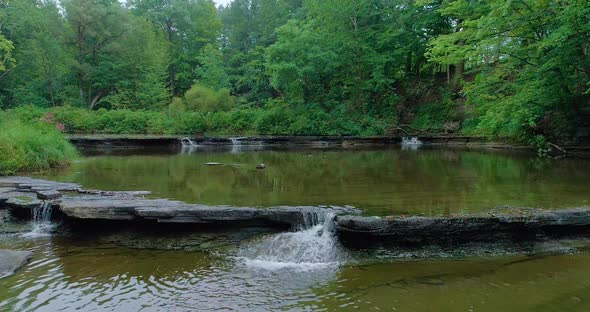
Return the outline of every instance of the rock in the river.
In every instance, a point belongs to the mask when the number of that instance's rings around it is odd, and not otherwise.
[[[40,191],[36,191],[37,197],[38,198],[44,200],[49,200],[58,198],[62,196],[62,195],[59,191],[53,190],[42,190]]]
[[[14,274],[16,270],[17,270],[23,266],[29,261],[32,256],[32,253],[28,251],[1,250],[0,250],[0,278],[2,278]]]

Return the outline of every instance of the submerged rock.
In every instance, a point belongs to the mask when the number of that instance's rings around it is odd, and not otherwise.
[[[224,163],[214,162],[209,162],[205,164],[208,166],[222,166],[223,164]]]
[[[14,274],[16,270],[17,270],[23,266],[29,261],[32,256],[32,253],[28,251],[1,250],[0,250],[0,278],[2,278]]]

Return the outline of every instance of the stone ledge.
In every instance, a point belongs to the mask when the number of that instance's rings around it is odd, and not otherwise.
[[[79,184],[61,183],[23,177],[0,177],[0,203],[0,207],[10,208],[20,216],[30,216],[32,210],[48,201],[57,209],[52,209],[73,220],[140,221],[167,223],[216,224],[250,226],[296,226],[306,224],[310,216],[314,218],[327,212],[332,212],[338,214],[354,214],[359,212],[354,208],[334,207],[311,207],[307,206],[258,208],[221,206],[211,206],[187,203],[165,199],[149,199],[143,198],[150,192],[112,192],[93,190],[85,190]],[[37,198],[47,198],[47,200],[41,200]]]
[[[533,235],[541,233],[558,232],[562,233],[573,232],[578,233],[580,228],[588,228],[590,234],[590,206],[569,209],[553,210],[546,210],[526,208],[512,208],[499,212],[492,212],[480,214],[443,217],[388,217],[384,218],[374,217],[348,216],[338,216],[336,220],[336,228],[340,236],[345,240],[369,239],[401,243],[416,243],[434,241],[491,240],[497,238],[508,238],[523,235]]]

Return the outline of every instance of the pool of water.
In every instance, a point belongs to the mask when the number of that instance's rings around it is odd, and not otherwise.
[[[15,274],[0,280],[0,311],[495,311],[590,311],[590,238],[572,238],[531,242],[502,242],[439,246],[391,247],[377,246],[363,250],[344,247],[333,234],[329,217],[307,228],[283,232],[266,229],[198,229],[191,227],[97,224],[92,226],[53,223],[40,233],[37,222],[14,219],[8,211],[0,210],[0,249],[30,250],[34,254],[30,263]],[[551,208],[588,205],[590,184],[590,162],[582,160],[539,160],[521,154],[435,149],[403,150],[395,147],[374,149],[313,149],[279,150],[243,147],[230,147],[177,151],[158,150],[94,152],[84,151],[85,156],[69,168],[41,174],[44,178],[81,183],[84,187],[106,190],[150,190],[155,196],[206,204],[267,207],[278,205],[354,205],[370,215],[412,214],[433,215],[482,211],[501,205],[529,206]],[[207,162],[221,162],[224,166],[207,166]],[[254,168],[260,163],[267,165],[263,171]]]
[[[504,205],[545,208],[558,208],[590,205],[590,160],[541,160],[528,155],[499,152],[430,149],[404,150],[399,147],[375,149],[316,149],[276,150],[259,147],[236,146],[224,148],[197,148],[183,153],[176,151],[122,151],[106,154],[86,152],[87,156],[66,169],[47,173],[41,176],[49,179],[82,183],[84,187],[105,190],[147,190],[153,192],[153,196],[211,205],[227,205],[261,207],[284,205],[316,205],[355,206],[368,215],[443,215],[483,211]],[[265,163],[266,169],[257,171],[256,164]],[[223,163],[223,166],[207,166],[211,162]]]
[[[544,242],[535,247],[478,246],[471,250],[454,247],[448,251],[435,248],[410,251],[375,251],[372,255],[345,249],[347,260],[334,264],[299,266],[282,266],[264,265],[243,261],[239,254],[253,243],[232,247],[209,248],[208,252],[192,250],[185,240],[178,249],[181,238],[168,238],[167,244],[159,238],[157,247],[139,248],[116,235],[99,238],[80,234],[64,233],[32,238],[19,234],[0,234],[0,247],[34,251],[33,262],[14,275],[0,280],[0,311],[499,311],[587,311],[590,307],[590,241]],[[142,245],[151,245],[150,238],[129,238],[126,233],[126,238]],[[267,234],[270,239],[282,234]],[[192,241],[199,240],[193,233]]]

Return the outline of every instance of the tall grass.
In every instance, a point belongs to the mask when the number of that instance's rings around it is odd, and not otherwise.
[[[0,175],[5,175],[14,174],[20,172],[40,171],[55,167],[67,165],[70,161],[78,156],[76,149],[67,141],[63,134],[55,129],[55,125],[47,124],[37,121],[25,124],[20,121],[5,121],[0,123]]]

